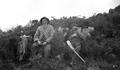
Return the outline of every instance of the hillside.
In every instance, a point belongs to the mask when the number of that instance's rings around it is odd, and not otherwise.
[[[54,18],[53,20],[50,20],[51,23],[54,27],[56,29],[60,26],[64,27],[68,27],[71,29],[73,25],[85,28],[86,27],[91,26],[95,28],[94,32],[92,32],[92,36],[86,40],[84,44],[82,45],[86,48],[85,49],[81,51],[81,55],[85,60],[87,63],[87,68],[89,68],[93,66],[97,68],[96,70],[119,70],[120,68],[120,6],[119,6],[114,9],[110,9],[109,12],[110,13],[101,13],[94,15],[89,18],[79,18],[75,16],[73,17],[68,17],[70,18],[63,17],[59,19]],[[15,56],[13,50],[15,50],[18,45],[19,40],[20,42],[19,36],[21,35],[21,31],[24,31],[24,34],[29,35],[30,35],[33,37],[38,26],[41,25],[39,21],[40,20],[34,19],[36,20],[32,20],[30,23],[23,27],[21,26],[20,25],[6,32],[4,32],[0,31],[0,70],[13,70],[15,66],[18,67],[18,68],[15,68],[16,70],[19,69],[19,62],[16,61]],[[67,61],[60,61],[54,58],[50,59],[47,60],[43,59],[42,59],[35,61],[34,61],[32,66],[23,65],[23,66],[20,65],[21,66],[20,70],[59,70],[84,70],[86,69],[86,65],[80,60],[77,60],[78,64],[74,65],[69,69],[65,63]],[[55,50],[54,49],[53,53],[58,53],[58,54],[60,53]],[[60,43],[56,39],[54,43]],[[11,48],[12,46],[12,49],[8,49]],[[59,46],[61,45],[56,45]],[[55,44],[54,46],[56,46]],[[92,70],[91,68],[90,70]]]

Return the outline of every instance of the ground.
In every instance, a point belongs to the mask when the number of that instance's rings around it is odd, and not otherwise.
[[[28,62],[28,64],[20,65],[14,69],[17,70],[119,70],[120,68],[120,66],[116,64],[117,65],[113,64],[110,64],[103,60],[97,61],[99,60],[95,61],[93,59],[89,59],[85,58],[85,59],[87,63],[88,64],[83,63],[82,61],[78,61],[77,64],[71,65],[66,64],[66,62],[55,58],[53,59],[47,59],[41,58],[34,61],[34,62],[29,64]]]

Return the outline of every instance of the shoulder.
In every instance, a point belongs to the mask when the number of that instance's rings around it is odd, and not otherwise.
[[[48,25],[49,29],[53,29],[55,28],[51,25]]]
[[[49,24],[48,26],[52,28],[53,28],[53,26]]]
[[[38,30],[42,29],[42,26],[40,26],[36,29]]]

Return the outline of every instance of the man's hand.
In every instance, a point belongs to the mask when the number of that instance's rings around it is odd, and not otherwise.
[[[47,43],[48,42],[43,42],[43,45],[46,45]]]
[[[38,40],[39,41],[37,41],[39,45],[43,44]]]

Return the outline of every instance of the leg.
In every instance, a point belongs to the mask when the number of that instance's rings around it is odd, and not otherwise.
[[[30,59],[31,60],[35,57],[36,53],[38,50],[37,45],[38,47],[38,43],[33,43],[33,44],[31,48],[31,53],[32,51]]]
[[[33,43],[31,50],[32,52],[32,56],[34,56],[38,50],[37,45],[38,47],[38,43]]]
[[[50,56],[51,46],[50,44],[47,44],[44,49],[44,57],[47,58]]]

